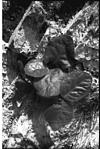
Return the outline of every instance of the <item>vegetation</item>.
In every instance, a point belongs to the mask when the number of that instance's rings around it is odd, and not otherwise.
[[[3,36],[2,65],[2,74],[3,78],[2,83],[2,93],[3,101],[2,105],[3,115],[3,128],[2,132],[3,148],[29,148],[36,149],[34,148],[62,149],[66,148],[71,149],[98,149],[99,145],[99,2],[95,1],[91,3],[82,2],[79,7],[73,5],[69,9],[70,2],[67,11],[65,6],[68,5],[63,1],[59,2],[55,1],[46,2],[42,1],[41,2],[33,1],[34,7],[32,7],[31,0],[23,4],[23,1],[11,0],[3,1]],[[50,38],[66,33],[69,34],[73,39],[75,47],[75,58],[84,63],[85,71],[75,70],[64,73],[59,69],[47,70],[46,75],[38,79],[23,73],[23,69],[28,65],[28,69],[32,66],[34,65],[34,61],[29,59],[30,52],[32,56],[37,52],[39,54],[36,58],[42,57],[45,48]],[[33,34],[31,34],[32,30],[28,27],[28,34],[29,32],[28,40],[31,45],[26,44],[26,36],[22,34],[25,33],[25,29],[19,27],[24,26],[28,23],[24,24],[22,18],[25,14],[27,8],[33,8],[34,11],[40,5],[46,13],[46,19],[49,24],[46,31],[41,34],[43,38],[34,38],[35,30],[33,29]],[[37,63],[40,69],[34,74],[38,73],[38,77],[42,70],[44,75],[44,68]],[[19,63],[21,67],[17,64],[18,60],[22,60],[23,63]],[[23,47],[19,48],[23,43],[25,43]],[[33,68],[31,67],[32,74],[33,75]],[[36,44],[34,49],[34,40]],[[8,49],[4,48],[8,46]],[[27,14],[31,11],[30,9]],[[37,35],[41,36],[36,32]],[[19,74],[19,69],[21,70]]]

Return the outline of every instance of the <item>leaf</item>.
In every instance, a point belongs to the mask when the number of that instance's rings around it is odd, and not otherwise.
[[[37,78],[37,77],[41,77],[45,76],[48,71],[48,69],[44,67],[42,61],[40,60],[35,60],[33,59],[31,60],[26,64],[24,70],[26,75],[27,74],[29,76]]]
[[[53,69],[55,70],[51,70],[44,78],[39,81],[34,83],[34,86],[37,90],[39,95],[46,97],[49,97],[61,95],[65,100],[74,101],[78,101],[88,94],[90,89],[91,81],[91,77],[88,73],[80,71],[74,71],[70,73],[64,73],[58,69],[59,70]]]
[[[73,73],[69,74],[63,82],[61,82],[61,90],[60,88],[61,95],[65,100],[73,102],[76,102],[82,99],[87,95],[89,94],[91,83],[92,80],[90,75],[88,73],[84,72],[71,72]]]
[[[39,95],[46,97],[58,96],[60,93],[60,78],[62,75],[62,71],[61,73],[60,69],[53,69],[49,71],[49,72],[44,78],[37,82],[34,82],[34,86],[37,90]]]
[[[88,73],[79,71],[73,71],[73,72],[66,74],[63,75],[60,79],[60,91],[61,95],[65,100],[58,104],[55,104],[53,105],[45,111],[44,115],[46,120],[52,128],[53,130],[57,130],[65,126],[65,125],[70,123],[73,117],[73,107],[70,105],[66,103],[70,103],[64,101],[76,102],[82,99],[89,94],[90,87],[91,83],[91,77]]]
[[[66,124],[70,123],[73,117],[73,108],[65,102],[64,101],[58,104],[55,104],[53,105],[45,111],[44,115],[46,120],[50,125],[52,128],[52,129],[56,130],[60,129],[60,128],[65,126]]]

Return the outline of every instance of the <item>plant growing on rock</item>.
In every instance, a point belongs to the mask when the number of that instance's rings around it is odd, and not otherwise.
[[[94,134],[98,135],[98,129],[97,131],[98,123],[98,73],[99,71],[98,62],[98,4],[99,3],[95,2],[90,5],[86,5],[70,20],[66,26],[60,25],[46,20],[44,14],[43,17],[38,17],[45,13],[45,11],[39,3],[40,2],[33,2],[28,8],[22,19],[16,28],[10,39],[8,43],[8,49],[3,51],[3,146],[8,148],[15,147],[22,147],[24,143],[24,147],[28,147],[30,145],[33,149],[36,146],[41,149],[44,148],[55,148],[59,149],[68,146],[74,149],[78,149],[89,147],[89,144],[96,149],[97,149],[98,143]],[[85,67],[85,71],[75,69],[66,73],[62,72],[60,68],[49,69],[44,67],[42,61],[42,57],[50,38],[52,38],[69,32],[73,39],[75,46],[75,55],[76,59],[82,61]],[[49,23],[49,28],[45,27],[45,22]],[[34,21],[40,23],[34,27]],[[44,32],[41,32],[41,27],[44,27]],[[34,69],[34,65],[37,66]],[[36,30],[37,26],[39,28]],[[19,69],[19,65],[21,66]]]

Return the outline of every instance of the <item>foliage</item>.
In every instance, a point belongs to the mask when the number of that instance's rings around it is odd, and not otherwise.
[[[36,96],[36,90],[30,84],[25,82],[17,75],[11,84],[8,77],[7,66],[7,57],[5,48],[3,48],[3,86],[3,140],[3,147],[22,147],[24,144],[24,148],[29,146],[33,148],[36,146],[39,148],[47,147],[52,149],[69,148],[78,149],[87,148],[91,148],[98,149],[98,125],[99,121],[98,116],[99,104],[99,83],[98,79],[99,75],[99,68],[98,59],[99,53],[98,49],[99,41],[99,37],[98,33],[99,27],[98,8],[99,10],[98,1],[91,4],[87,4],[69,20],[67,25],[58,23],[54,22],[50,22],[51,24],[50,28],[48,28],[42,39],[40,43],[44,42],[45,47],[48,41],[48,37],[58,36],[59,34],[69,32],[73,38],[75,44],[75,48],[76,58],[83,62],[85,67],[86,72],[82,72],[82,75],[78,75],[81,73],[76,72],[72,72],[72,74],[66,74],[69,79],[65,77],[66,83],[62,80],[62,87],[59,87],[59,81],[62,77],[64,75],[61,71],[49,72],[49,74],[37,83],[38,82],[34,83],[36,88],[40,94],[40,95]],[[88,94],[85,98],[80,98],[82,96],[78,94],[78,99],[82,99],[73,104],[73,102],[67,102],[69,93],[71,98],[73,94],[72,88],[74,88],[74,93],[79,92],[80,86],[82,90],[82,95],[85,90],[85,94],[88,88]],[[70,83],[69,89],[66,96],[66,91],[62,91],[59,99],[54,97],[45,98],[40,96],[42,94],[55,95],[54,89],[59,88],[56,92],[57,96],[62,88],[63,89],[63,85],[69,85]],[[56,7],[56,9],[60,8],[63,2],[57,2],[57,6],[55,2],[48,2],[48,7],[49,5],[52,13]],[[5,30],[9,26],[14,29],[9,23],[4,22]],[[64,123],[57,125],[57,124],[61,118]],[[66,121],[70,121],[68,118],[69,116],[72,121],[70,123]],[[92,76],[92,84],[90,83]],[[51,86],[55,84],[54,88]],[[86,88],[82,86],[85,84]],[[30,79],[34,82],[33,78]],[[65,100],[66,98],[66,104],[64,100]],[[72,117],[74,113],[74,118]]]

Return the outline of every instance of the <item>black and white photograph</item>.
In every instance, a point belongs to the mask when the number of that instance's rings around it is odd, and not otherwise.
[[[91,0],[87,1],[83,0],[71,1],[45,1],[23,0],[2,0],[2,39],[1,47],[2,63],[1,74],[2,78],[1,82],[2,86],[1,96],[2,100],[2,118],[1,122],[2,126],[1,143],[2,149],[77,149],[99,149],[99,1]]]

